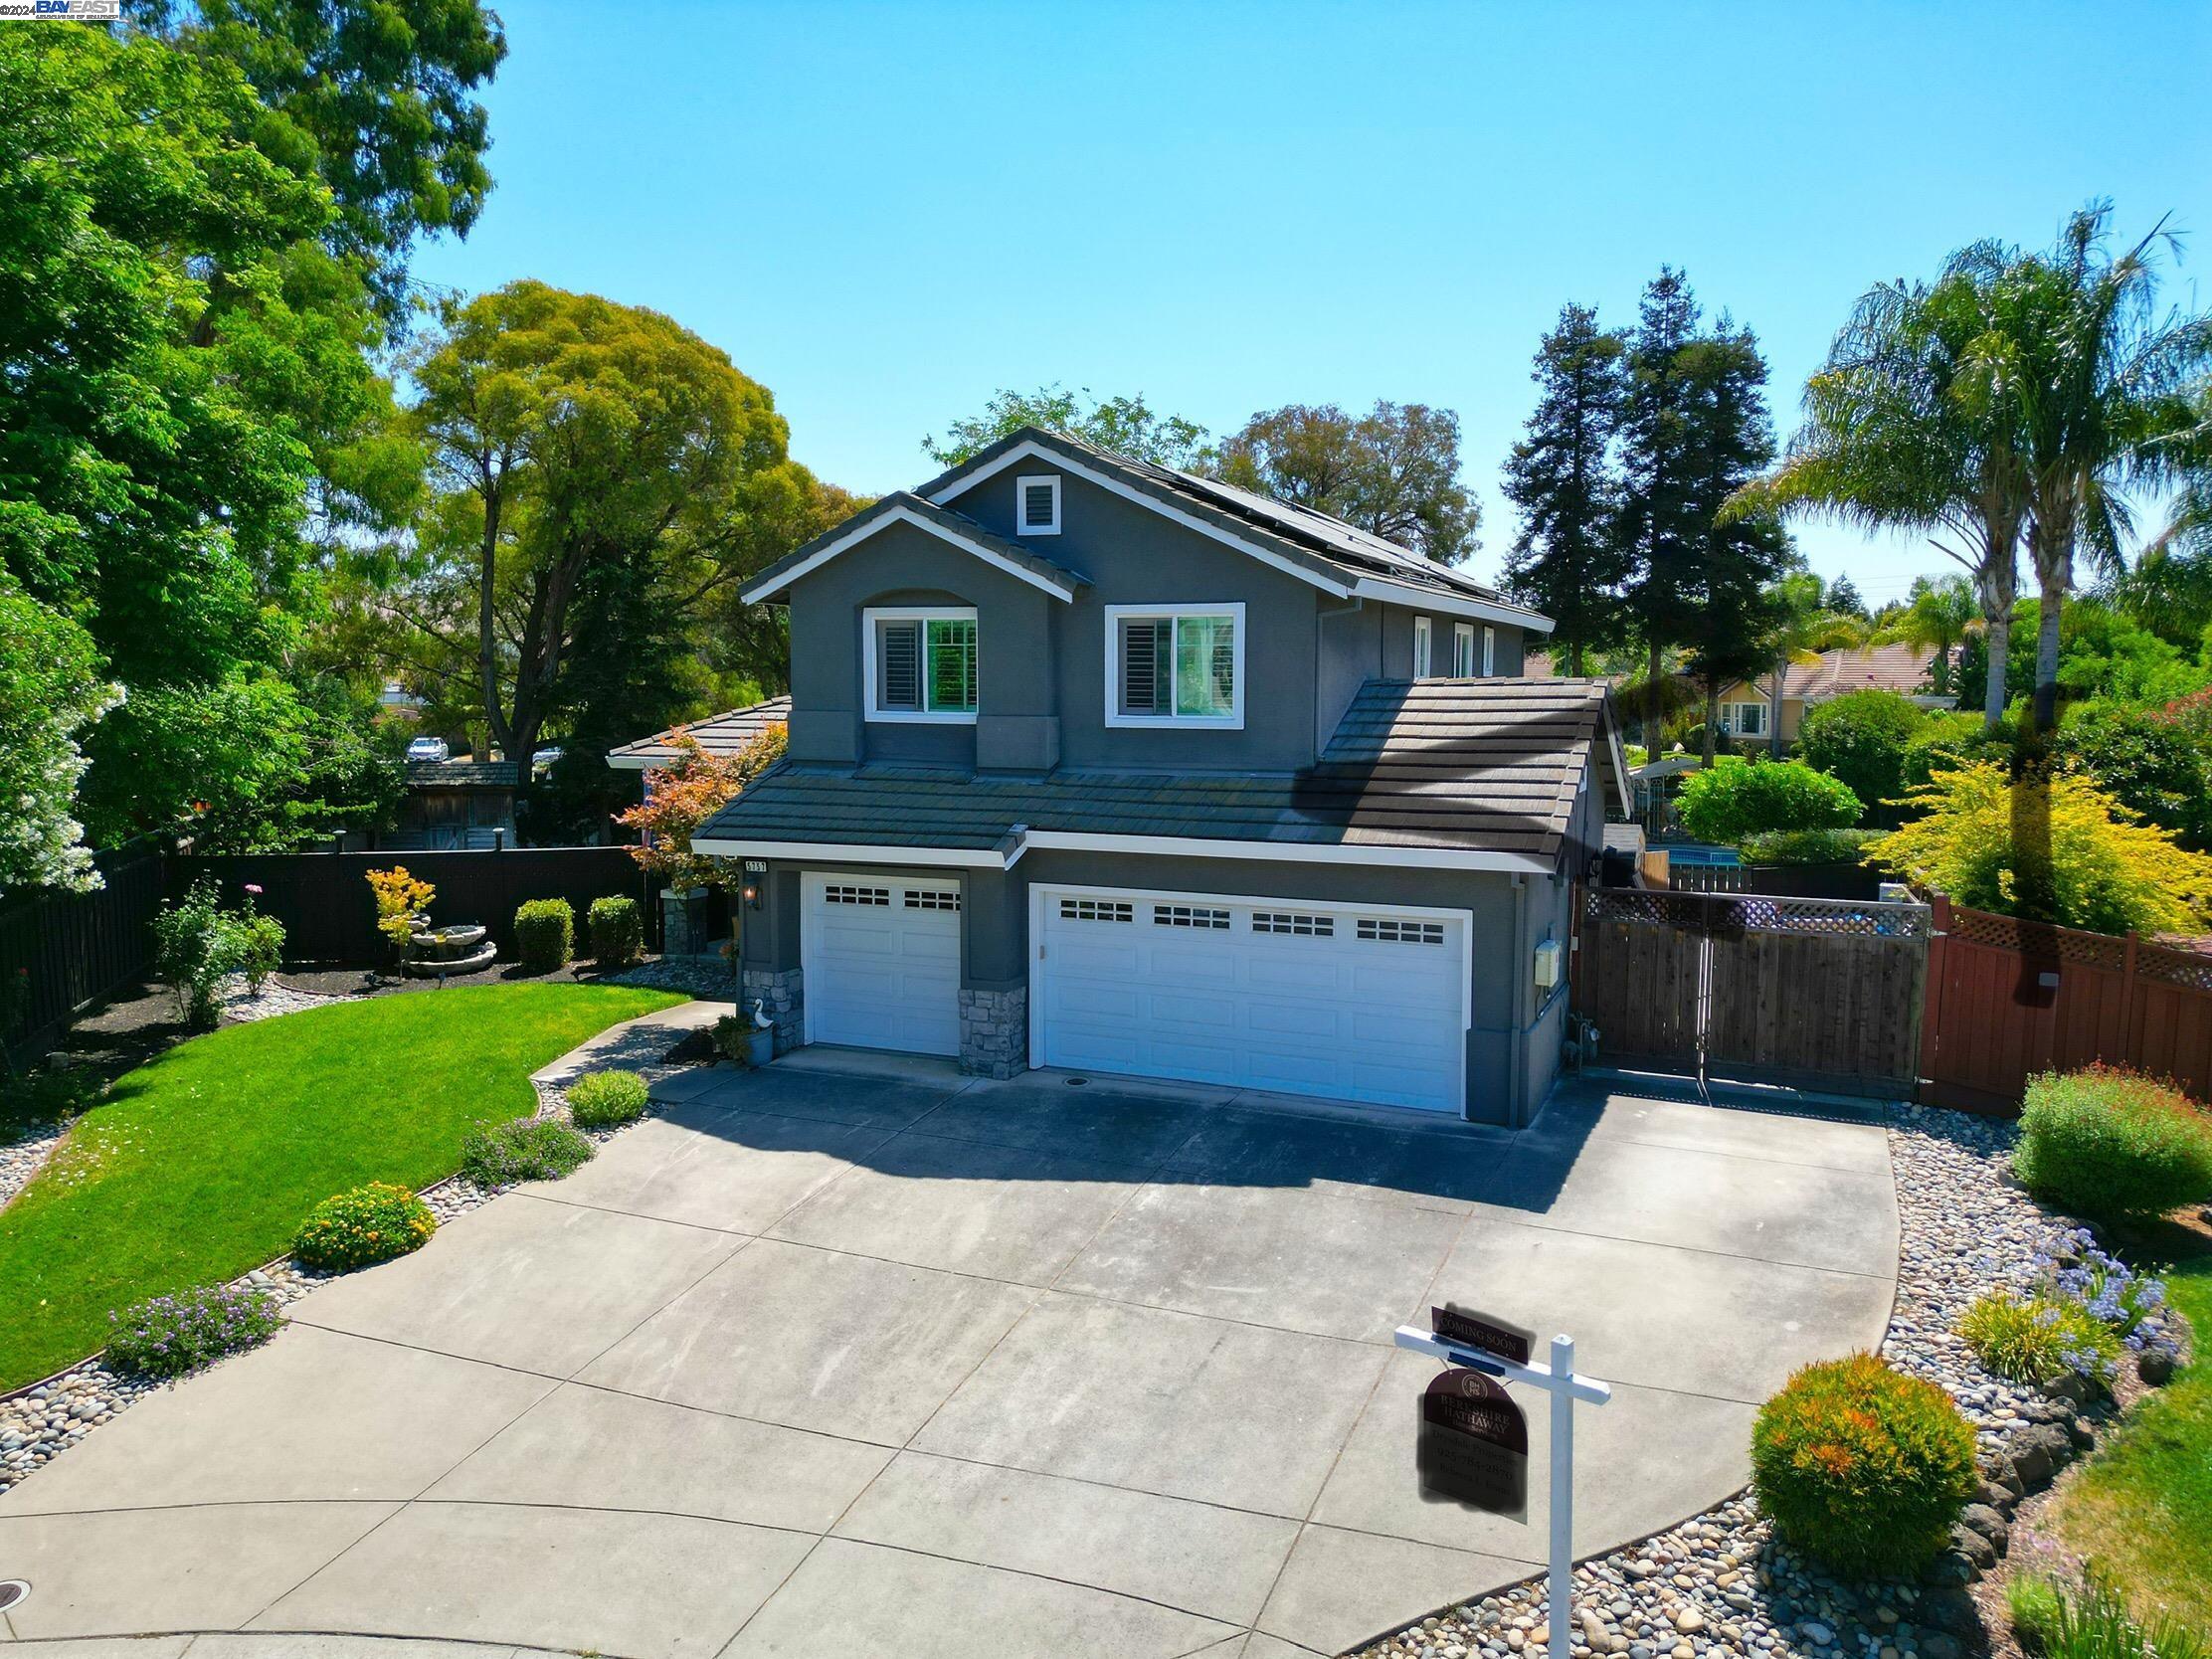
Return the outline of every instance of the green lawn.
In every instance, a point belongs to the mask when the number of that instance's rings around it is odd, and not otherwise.
[[[2071,1548],[2111,1568],[2139,1616],[2161,1605],[2192,1624],[2212,1630],[2212,1246],[2201,1233],[2165,1225],[2115,1240],[2129,1261],[2175,1263],[2167,1279],[2171,1298],[2192,1323],[2195,1339],[2193,1362],[2169,1385],[2144,1399],[2103,1450],[2082,1468],[2052,1520]]]
[[[612,1023],[683,1001],[665,993],[621,987],[517,984],[382,997],[230,1027],[183,1044],[117,1080],[107,1102],[85,1116],[48,1167],[0,1216],[0,1391],[40,1378],[103,1346],[108,1311],[145,1296],[227,1279],[284,1252],[299,1221],[321,1198],[374,1178],[420,1188],[453,1173],[467,1130],[534,1110],[528,1074]]]

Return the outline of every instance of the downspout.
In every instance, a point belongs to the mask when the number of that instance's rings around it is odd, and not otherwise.
[[[1510,1128],[1519,1129],[1527,1126],[1527,1043],[1533,1020],[1533,976],[1528,970],[1530,944],[1528,911],[1529,887],[1525,875],[1516,872],[1510,877],[1514,892],[1514,1012],[1509,1068]]]

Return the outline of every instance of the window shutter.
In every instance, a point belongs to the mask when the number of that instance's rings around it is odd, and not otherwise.
[[[1171,648],[1169,642],[1172,625],[1167,619],[1124,622],[1122,641],[1122,685],[1123,713],[1134,715],[1152,715],[1169,713],[1167,696]]]
[[[881,706],[887,709],[918,709],[920,705],[920,684],[921,628],[918,622],[894,622],[880,625],[881,655],[879,693]]]

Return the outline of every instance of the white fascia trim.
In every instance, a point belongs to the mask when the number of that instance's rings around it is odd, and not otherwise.
[[[739,591],[743,603],[755,603],[763,594],[781,590],[894,522],[906,522],[1064,602],[1072,602],[1075,590],[1073,584],[1055,581],[1008,558],[989,547],[938,524],[908,507],[900,506],[825,546],[802,564],[776,575],[762,577]]]
[[[966,475],[927,498],[941,506],[1009,466],[1026,460],[1037,459],[1156,512],[1192,530],[1241,551],[1338,599],[1351,598],[1356,590],[1350,582],[1331,579],[1293,560],[1232,533],[1030,440],[981,469]]]
[[[1514,627],[1535,634],[1551,635],[1555,626],[1552,620],[1531,612],[1517,611],[1469,596],[1439,590],[1416,587],[1371,577],[1361,577],[1353,589],[1353,596]]]
[[[666,762],[635,755],[608,754],[604,760],[610,769],[642,772],[651,769],[665,769]]]
[[[1105,684],[1104,723],[1107,728],[1243,730],[1244,724],[1245,605],[1240,601],[1203,605],[1110,605],[1105,607]],[[1232,710],[1225,716],[1175,715],[1128,715],[1119,711],[1122,662],[1120,624],[1126,620],[1179,620],[1185,618],[1213,618],[1225,615],[1232,619]],[[1172,628],[1169,669],[1172,686],[1177,648]]]
[[[1029,849],[1117,852],[1155,855],[1391,867],[1553,873],[1552,864],[1528,854],[1337,843],[1274,842],[1029,830],[1009,861],[1010,865]]]
[[[691,850],[708,856],[817,860],[885,865],[912,870],[919,864],[1004,869],[1010,860],[1000,850],[795,841],[742,840],[693,837]]]

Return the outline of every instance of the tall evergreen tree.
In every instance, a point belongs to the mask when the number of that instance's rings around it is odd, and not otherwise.
[[[1706,697],[1705,760],[1714,759],[1721,686],[1764,665],[1765,640],[1776,622],[1770,588],[1789,565],[1792,547],[1772,509],[1724,512],[1731,499],[1774,460],[1775,442],[1764,394],[1768,369],[1750,329],[1735,327],[1724,312],[1713,332],[1694,341],[1682,354],[1682,368],[1696,391],[1688,404],[1689,503],[1696,527],[1675,599],[1684,605],[1679,642],[1689,648],[1692,670],[1703,683]]]
[[[1629,554],[1619,538],[1619,486],[1610,463],[1610,447],[1624,410],[1627,336],[1598,328],[1594,308],[1569,302],[1540,344],[1532,377],[1541,389],[1540,403],[1505,465],[1504,493],[1521,512],[1521,525],[1505,562],[1506,590],[1555,620],[1554,646],[1566,650],[1569,674],[1583,674],[1586,653],[1617,643],[1623,619],[1620,586],[1629,574]]]
[[[1838,614],[1852,616],[1862,620],[1869,620],[1869,608],[1850,577],[1847,573],[1828,588],[1825,597],[1825,609]]]
[[[1630,631],[1647,654],[1645,740],[1654,742],[1664,717],[1663,665],[1666,650],[1689,636],[1695,600],[1691,585],[1702,536],[1710,527],[1710,514],[1701,522],[1694,446],[1698,424],[1694,408],[1701,394],[1687,356],[1696,339],[1701,310],[1683,274],[1665,267],[1645,289],[1628,355],[1626,400],[1619,430],[1622,479],[1616,534],[1631,563],[1624,606]]]

